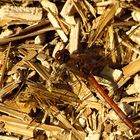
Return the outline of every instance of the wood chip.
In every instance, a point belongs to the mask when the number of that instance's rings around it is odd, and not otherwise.
[[[0,12],[1,13],[0,16],[1,21],[3,24],[3,21],[7,21],[9,22],[13,20],[18,20],[16,19],[20,20],[34,22],[41,20],[42,16],[42,10],[41,8],[29,7],[31,8],[27,7],[23,7],[11,6],[6,5],[8,6],[5,6],[1,7]],[[31,17],[33,18],[30,18]]]
[[[139,139],[139,125],[140,109],[139,105],[140,97],[140,57],[140,43],[139,38],[140,34],[139,17],[139,2],[132,0],[123,0],[119,1],[113,0],[108,0],[104,1],[100,0],[56,0],[52,1],[46,0],[32,0],[28,1],[14,0],[1,0],[0,3],[0,91],[0,139],[9,139],[52,140],[84,140],[101,139],[105,140],[120,139]]]
[[[123,72],[124,75],[128,77],[133,75],[140,71],[140,59],[135,60],[134,62],[132,62],[124,67],[122,68]]]

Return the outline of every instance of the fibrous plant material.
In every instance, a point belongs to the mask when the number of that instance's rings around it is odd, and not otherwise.
[[[16,0],[10,1],[0,1],[0,78],[0,138],[19,139],[31,139],[44,140],[48,139],[63,140],[87,140],[92,139],[97,140],[102,139],[104,140],[109,139],[113,140],[120,139],[137,139],[139,136],[139,114],[140,88],[139,84],[140,80],[140,75],[139,57],[140,53],[139,32],[139,12],[140,2],[132,0],[121,1],[115,0],[108,0],[104,1],[98,0],[55,0],[51,1],[47,0],[40,0],[20,1]]]

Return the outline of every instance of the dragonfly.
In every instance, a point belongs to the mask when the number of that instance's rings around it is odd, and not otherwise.
[[[91,65],[86,62],[84,58],[83,60],[81,55],[80,57],[80,54],[75,57],[71,57],[69,51],[67,49],[63,49],[56,52],[55,57],[56,61],[60,63],[61,64],[65,63],[67,68],[75,74],[81,77],[82,79],[87,81],[92,88],[96,89],[105,100],[116,113],[119,117],[130,129],[135,131],[136,129],[136,127],[133,121],[126,115],[125,114],[118,106],[113,100],[107,93],[103,88],[103,87],[99,85],[99,84],[95,78],[93,73],[93,69]]]

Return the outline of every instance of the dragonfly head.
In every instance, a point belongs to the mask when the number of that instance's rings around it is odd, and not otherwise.
[[[70,58],[70,54],[68,50],[67,49],[64,49],[57,51],[55,55],[55,58],[57,62],[61,64],[66,63],[68,62]]]

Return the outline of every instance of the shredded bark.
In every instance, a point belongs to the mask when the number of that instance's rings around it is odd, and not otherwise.
[[[102,140],[133,139],[139,139],[140,109],[139,103],[140,101],[140,12],[140,1],[130,0],[76,0],[26,0],[22,1],[18,0],[1,0],[0,3],[0,139],[9,139],[50,140]],[[98,93],[98,89],[93,88],[91,78],[88,76],[92,73],[99,84],[114,101],[130,120],[134,122],[136,131],[131,130],[129,126],[119,118],[119,112],[115,113],[113,109],[109,106],[104,98]],[[62,58],[63,64],[59,62],[60,58],[59,53],[62,49],[68,50],[70,54],[70,59],[68,54]]]

